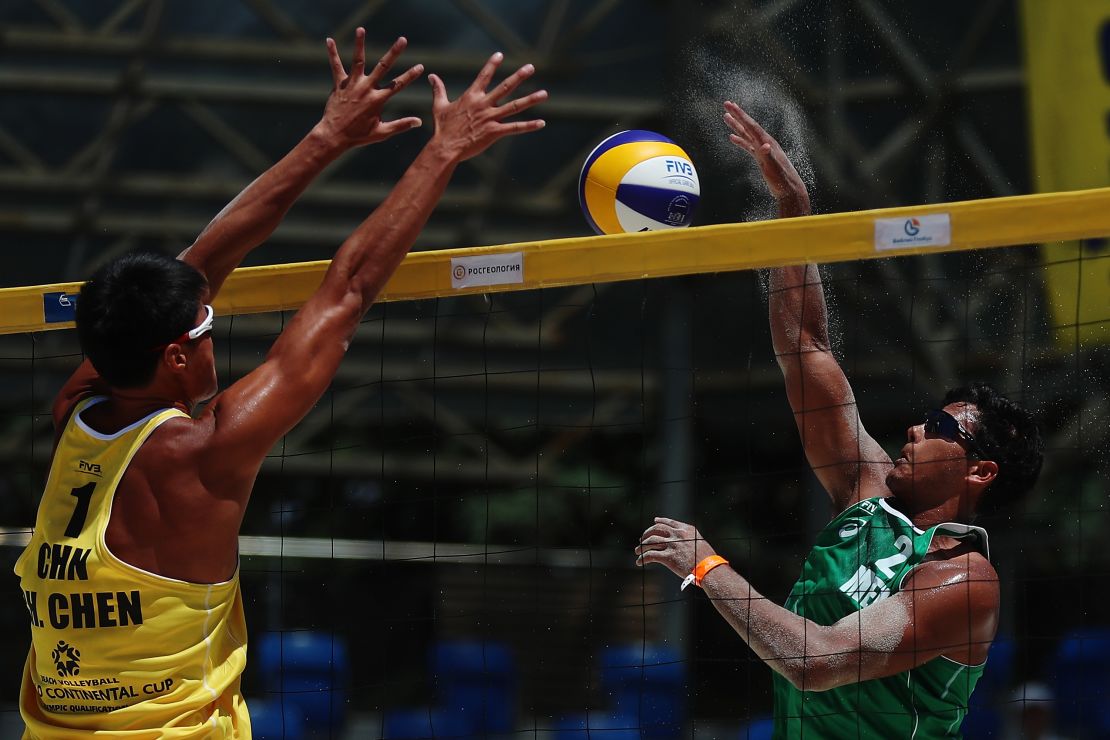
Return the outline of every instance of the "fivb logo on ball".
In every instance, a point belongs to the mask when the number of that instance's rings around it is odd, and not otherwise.
[[[602,141],[588,156],[580,173],[579,186],[580,205],[591,227],[599,234],[609,234],[689,227],[700,196],[700,186],[695,168],[685,151],[671,140],[654,132],[639,130],[631,130],[615,134]]]

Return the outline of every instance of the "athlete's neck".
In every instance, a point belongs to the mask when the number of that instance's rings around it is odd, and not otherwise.
[[[950,498],[922,511],[915,511],[912,502],[893,496],[891,500],[891,506],[909,517],[913,524],[920,529],[926,529],[945,522],[969,522],[972,517],[960,515],[960,500],[956,498]]]

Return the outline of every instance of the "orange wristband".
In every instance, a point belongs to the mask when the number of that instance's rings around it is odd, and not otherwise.
[[[729,561],[718,555],[711,555],[698,564],[694,569],[694,585],[700,587],[707,573],[718,566],[727,566]]]
[[[694,569],[682,582],[680,586],[680,590],[684,590],[691,584],[701,587],[704,577],[713,569],[721,565],[727,565],[728,561],[724,558],[718,555],[713,555],[705,558],[696,565]]]
[[[719,566],[729,564],[726,559],[718,555],[713,555],[704,559],[697,564],[693,572],[694,579],[693,581],[694,585],[701,587],[703,579],[710,571]]]

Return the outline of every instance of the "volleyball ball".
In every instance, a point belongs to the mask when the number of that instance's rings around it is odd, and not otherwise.
[[[579,181],[579,199],[582,210],[590,226],[599,234],[609,234],[689,227],[700,196],[700,187],[696,170],[686,152],[671,140],[654,132],[642,130],[629,130],[612,135],[600,143],[588,156],[581,170]]]

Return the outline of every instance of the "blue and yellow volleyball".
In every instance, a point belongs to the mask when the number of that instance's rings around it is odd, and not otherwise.
[[[700,187],[697,172],[685,151],[671,140],[657,133],[643,130],[629,130],[612,135],[600,143],[588,156],[581,170],[579,181],[579,198],[581,207],[590,226],[599,234],[608,234],[660,230],[690,226],[700,195]]]

